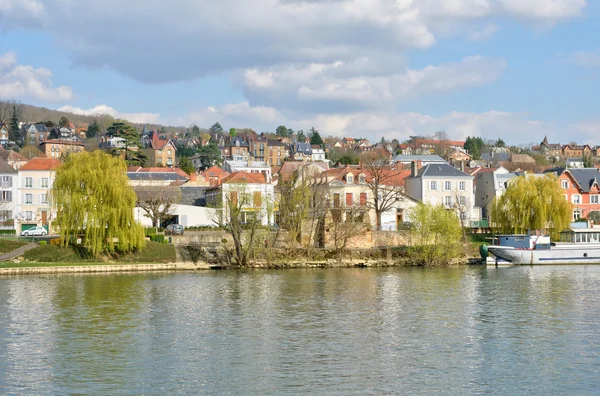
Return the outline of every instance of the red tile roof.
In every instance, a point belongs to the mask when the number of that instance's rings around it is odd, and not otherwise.
[[[40,143],[40,145],[51,144],[74,145],[72,146],[85,146],[85,144],[81,142],[66,140],[54,139],[50,139],[52,140],[47,140]]]
[[[224,174],[227,174],[228,172],[221,168],[217,166],[212,166],[200,174],[205,177],[208,176],[216,176]]]
[[[223,179],[222,184],[227,183],[245,183],[264,184],[266,183],[266,179],[263,173],[250,173],[242,171],[238,171],[240,172],[235,172],[231,174]]]
[[[35,157],[28,162],[20,168],[20,171],[42,171],[53,170],[59,167],[61,163],[58,159],[50,158],[43,158]]]

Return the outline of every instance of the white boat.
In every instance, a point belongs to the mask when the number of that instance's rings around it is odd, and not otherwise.
[[[482,246],[481,252],[483,257],[489,251],[494,257],[496,264],[533,264],[537,265],[544,264],[600,264],[600,228],[577,228],[573,227],[560,233],[560,242],[551,242],[550,237],[546,235],[498,235],[495,239],[496,244]]]

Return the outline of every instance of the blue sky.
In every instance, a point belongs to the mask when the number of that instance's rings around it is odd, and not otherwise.
[[[79,0],[75,3],[56,0],[5,0],[0,3],[0,98],[87,114],[104,112],[133,121],[208,127],[217,120],[225,127],[249,127],[259,131],[274,131],[278,125],[308,130],[312,125],[326,135],[405,139],[412,134],[429,135],[444,129],[454,139],[477,135],[489,140],[502,136],[508,143],[521,144],[540,141],[546,133],[551,141],[566,143],[572,141],[600,144],[600,120],[596,97],[600,87],[600,3],[589,0],[257,0],[172,0],[167,8],[161,0]]]

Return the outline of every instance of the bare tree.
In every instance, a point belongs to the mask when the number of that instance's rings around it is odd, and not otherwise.
[[[348,206],[339,203],[339,199],[334,196],[333,201],[329,206],[330,217],[331,219],[328,230],[329,230],[330,240],[332,242],[339,259],[343,251],[347,246],[349,240],[365,233],[368,229],[368,216],[365,210],[356,205]]]
[[[366,206],[375,211],[376,221],[376,230],[381,230],[382,214],[392,208],[395,203],[401,196],[404,192],[403,171],[390,165],[389,153],[383,149],[376,149],[376,150],[365,152],[361,157],[361,167],[364,173],[364,180],[360,179],[363,177],[359,174],[359,183],[364,183],[371,193],[372,198],[367,200]]]
[[[471,205],[471,201],[467,195],[461,194],[459,190],[455,190],[454,195],[454,203],[453,205],[458,215],[462,230],[464,243],[467,243],[467,239],[466,230],[469,225]]]
[[[13,109],[13,105],[12,100],[0,100],[0,125],[4,124],[8,124],[9,121],[11,117]]]
[[[153,227],[159,227],[165,220],[169,218],[171,209],[181,201],[181,190],[179,186],[161,185],[157,182],[149,185],[139,186],[134,187],[137,197],[137,205],[145,212],[145,216],[151,219]]]

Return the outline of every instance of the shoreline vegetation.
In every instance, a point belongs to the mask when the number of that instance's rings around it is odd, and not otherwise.
[[[478,242],[484,238],[473,234],[470,243],[464,246],[464,254],[446,265],[424,265],[417,261],[418,247],[401,246],[395,247],[383,247],[367,249],[312,249],[308,252],[302,249],[265,248],[250,257],[247,266],[242,268],[228,263],[227,249],[210,250],[193,245],[189,246],[147,241],[144,249],[138,252],[117,255],[97,257],[84,257],[75,245],[64,248],[57,245],[44,243],[14,259],[0,263],[0,275],[44,274],[61,273],[133,272],[138,271],[186,271],[220,269],[277,269],[383,267],[411,267],[461,265],[469,264],[470,259],[476,256]],[[0,243],[0,252],[6,253],[23,245],[28,242],[2,239]]]

